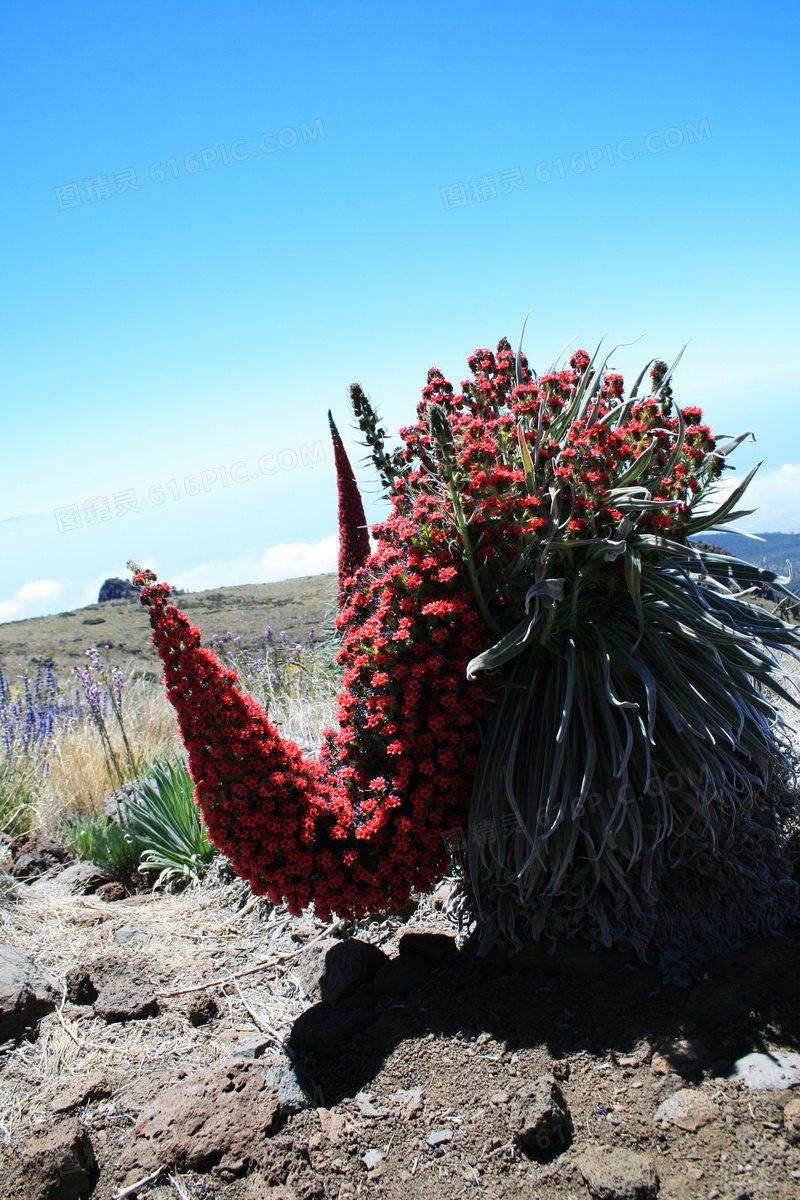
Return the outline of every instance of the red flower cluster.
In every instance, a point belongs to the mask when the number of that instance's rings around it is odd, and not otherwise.
[[[720,473],[720,460],[710,456],[716,443],[698,408],[684,409],[685,436],[677,454],[680,424],[668,384],[657,392],[668,368],[658,361],[651,372],[654,395],[625,402],[623,376],[609,372],[599,383],[591,403],[580,412],[579,389],[591,393],[590,356],[583,350],[575,351],[567,369],[534,378],[522,358],[522,384],[516,386],[514,354],[504,338],[495,353],[480,348],[468,359],[474,378],[462,382],[458,395],[437,368],[430,369],[416,425],[401,430],[409,485],[414,497],[409,513],[421,531],[436,513],[454,525],[452,493],[442,488],[443,464],[437,458],[429,417],[433,404],[445,411],[451,436],[454,485],[463,514],[460,530],[467,529],[490,590],[499,582],[511,561],[522,555],[531,563],[544,545],[612,541],[634,527],[639,533],[665,533],[673,540],[682,540],[695,494]],[[645,501],[631,517],[630,506],[614,499],[613,490],[645,454],[648,468],[635,478]],[[520,597],[512,589],[500,590],[499,607],[519,609]]]
[[[255,701],[240,691],[235,678],[200,641],[200,633],[167,599],[170,589],[146,572],[137,575],[164,667],[169,699],[176,708],[199,804],[212,841],[231,857],[236,872],[248,879],[256,892],[287,899],[293,912],[313,901],[319,915],[358,916],[407,903],[412,888],[430,888],[448,860],[442,833],[465,824],[478,748],[476,721],[482,707],[482,686],[466,681],[466,665],[485,645],[485,630],[447,544],[446,528],[432,526],[420,546],[412,524],[398,513],[399,498],[389,519],[374,530],[379,548],[350,582],[348,603],[336,621],[345,632],[339,656],[346,669],[339,704],[339,731],[328,731],[319,762],[304,760],[297,745],[284,740]]]

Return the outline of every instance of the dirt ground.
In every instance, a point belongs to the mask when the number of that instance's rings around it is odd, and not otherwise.
[[[55,878],[17,887],[18,899],[2,904],[0,938],[22,949],[63,988],[69,968],[112,950],[137,964],[158,992],[159,1014],[145,1019],[113,1024],[66,1000],[41,1022],[37,1039],[0,1050],[0,1198],[34,1197],[20,1179],[21,1156],[40,1133],[73,1118],[88,1132],[100,1170],[93,1197],[113,1198],[149,1173],[125,1164],[141,1110],[168,1087],[215,1063],[231,1063],[254,1038],[266,1043],[264,1063],[292,1061],[311,1101],[255,1146],[245,1170],[178,1171],[168,1162],[158,1177],[127,1195],[237,1200],[301,1200],[381,1194],[396,1200],[531,1196],[580,1200],[590,1195],[581,1166],[592,1147],[626,1148],[648,1158],[658,1177],[659,1196],[705,1200],[800,1194],[800,1157],[785,1110],[791,1091],[750,1089],[728,1075],[735,1060],[754,1050],[794,1052],[800,1043],[800,935],[752,944],[706,966],[703,978],[665,986],[657,968],[619,959],[599,975],[586,955],[526,962],[520,958],[477,960],[469,945],[385,995],[367,986],[339,1003],[339,1010],[367,1012],[355,1032],[326,1053],[286,1050],[295,1021],[313,1006],[296,971],[305,948],[324,933],[370,940],[395,957],[400,936],[410,931],[457,932],[447,914],[447,886],[420,901],[412,914],[328,930],[308,915],[296,918],[251,897],[245,885],[216,870],[202,887],[178,895],[138,896],[114,902],[68,894]],[[569,1130],[530,1149],[514,1137],[513,1098],[522,1086],[546,1072],[556,1077],[572,1118]],[[700,1102],[704,1120],[693,1130],[653,1119],[662,1102],[682,1089]],[[72,1115],[54,1111],[68,1088],[102,1076],[105,1094],[78,1107]],[[216,1017],[198,1026],[192,1023],[192,1004],[209,995],[218,1007]]]

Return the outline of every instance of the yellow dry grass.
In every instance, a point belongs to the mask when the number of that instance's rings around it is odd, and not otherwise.
[[[175,757],[181,753],[182,747],[174,710],[167,700],[163,686],[144,680],[137,680],[128,687],[123,710],[125,731],[134,761],[129,760],[118,723],[112,715],[106,724],[114,758],[107,754],[99,729],[90,722],[70,726],[58,732],[47,755],[34,753],[35,771],[34,794],[32,798],[34,827],[56,833],[63,816],[69,812],[100,813],[104,796],[119,786],[120,780],[126,781],[160,757]]]

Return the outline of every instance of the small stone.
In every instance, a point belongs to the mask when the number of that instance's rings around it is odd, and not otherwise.
[[[59,890],[65,891],[73,895],[87,895],[94,894],[99,887],[111,881],[111,877],[93,864],[88,862],[76,862],[63,870],[58,877]]]
[[[348,1123],[344,1115],[321,1107],[316,1110],[321,1122],[323,1132],[332,1144],[337,1144],[340,1138],[346,1131],[349,1128]]]
[[[132,924],[128,924],[117,929],[113,935],[113,940],[118,944],[127,944],[136,941],[145,941],[148,935],[145,930]]]
[[[249,1040],[235,1047],[235,1055],[237,1058],[250,1059],[259,1059],[263,1057],[270,1045],[269,1039],[262,1037]]]
[[[720,1112],[719,1106],[704,1093],[693,1089],[683,1088],[661,1103],[654,1116],[654,1122],[661,1124],[672,1124],[688,1132],[695,1132],[718,1117]]]
[[[424,1105],[422,1098],[423,1094],[421,1086],[410,1089],[400,1089],[393,1093],[391,1098],[395,1104],[400,1105],[400,1113],[402,1121],[409,1121],[418,1113],[423,1111]]]
[[[651,1062],[651,1073],[656,1076],[661,1076],[668,1075],[672,1070],[671,1065],[667,1059],[659,1053],[654,1053]]]
[[[571,1116],[566,1101],[556,1080],[552,1075],[541,1075],[519,1089],[512,1102],[509,1112],[509,1124],[512,1132],[531,1149],[545,1150],[557,1136],[564,1144],[572,1128]]]
[[[117,881],[110,881],[100,886],[96,889],[95,894],[99,899],[108,903],[112,903],[124,899],[126,895],[126,891],[122,884]]]
[[[431,1132],[427,1138],[427,1143],[430,1147],[435,1149],[444,1144],[452,1140],[453,1136],[453,1129],[444,1129]]]
[[[112,1094],[112,1088],[107,1078],[99,1072],[93,1072],[83,1080],[75,1080],[61,1091],[51,1106],[52,1111],[57,1114],[66,1113],[83,1106],[93,1100],[105,1098]]]
[[[187,1011],[187,1015],[190,1022],[195,1028],[207,1024],[218,1015],[219,1007],[215,998],[207,993],[203,993],[190,999]],[[239,1051],[239,1056],[248,1057]]]
[[[784,1089],[792,1087],[800,1081],[800,1056],[793,1054],[784,1054],[775,1050],[768,1053],[755,1052],[744,1056],[736,1061],[731,1072],[725,1077],[732,1081],[740,1078],[749,1089]]]
[[[382,1118],[389,1115],[389,1110],[385,1108],[377,1108],[372,1102],[375,1097],[371,1094],[360,1091],[354,1097],[355,1101],[359,1108],[361,1115],[371,1118]]]
[[[783,1119],[786,1131],[786,1138],[796,1146],[800,1141],[800,1098],[794,1096],[785,1106],[783,1110]]]
[[[374,1172],[382,1160],[382,1154],[377,1150],[373,1148],[366,1151],[361,1160],[366,1168],[368,1172]]]
[[[578,1160],[578,1167],[594,1200],[649,1200],[657,1194],[659,1181],[655,1167],[648,1156],[625,1149],[596,1146],[585,1151]]]
[[[89,911],[75,914],[73,918],[73,924],[81,928],[92,927],[99,924],[108,919],[110,914],[106,914],[95,911]]]
[[[502,1105],[508,1103],[510,1099],[510,1094],[506,1091],[499,1091],[490,1096],[490,1103],[494,1105]]]

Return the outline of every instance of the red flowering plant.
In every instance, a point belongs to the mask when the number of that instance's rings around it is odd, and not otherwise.
[[[718,444],[698,408],[678,408],[671,394],[672,365],[649,362],[626,398],[622,376],[583,350],[537,377],[504,340],[495,353],[481,348],[468,359],[472,374],[457,393],[436,367],[430,370],[415,426],[401,430],[408,513],[423,538],[430,523],[449,525],[452,548],[492,643],[469,663],[468,677],[486,684],[486,718],[469,813],[469,864],[464,897],[467,910],[478,915],[483,944],[583,934],[594,944],[672,945],[687,932],[711,946],[748,929],[773,927],[796,903],[796,888],[785,885],[786,863],[775,849],[776,808],[767,798],[774,778],[791,769],[785,731],[764,689],[794,704],[777,655],[800,648],[797,631],[742,591],[742,581],[764,584],[795,603],[784,579],[690,542],[689,537],[749,514],[735,510],[756,469],[711,507],[730,453],[748,434]],[[651,390],[638,396],[649,368]]]
[[[482,944],[582,934],[592,943],[675,948],[688,939],[712,949],[752,930],[774,928],[798,905],[777,840],[780,817],[771,787],[790,768],[787,741],[768,692],[794,702],[781,679],[779,654],[800,649],[796,630],[741,588],[753,581],[794,602],[782,579],[688,540],[732,520],[752,473],[710,508],[729,454],[747,434],[718,446],[699,409],[677,407],[671,394],[672,371],[659,361],[648,363],[628,396],[609,359],[579,351],[538,377],[504,339],[495,353],[480,348],[468,360],[472,375],[458,391],[432,367],[416,415],[393,451],[362,388],[351,387],[352,407],[390,501],[389,517],[372,529],[375,547],[370,553],[360,498],[341,439],[332,423],[339,485],[341,665],[344,671],[337,730],[327,732],[318,759],[306,761],[222,666],[152,574],[136,570],[180,723],[208,832],[257,891],[286,897],[294,911],[313,900],[318,912],[357,916],[406,902],[411,890],[430,887],[447,861],[446,837],[461,828],[469,851],[462,892],[464,910],[476,918]],[[650,391],[638,396],[649,368]]]

